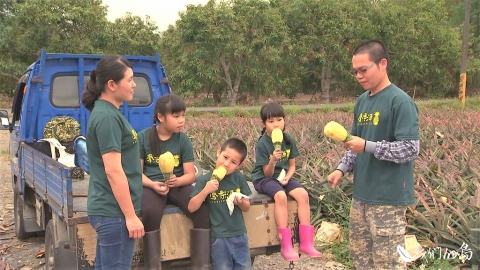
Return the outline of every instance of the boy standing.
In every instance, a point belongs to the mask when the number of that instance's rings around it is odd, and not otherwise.
[[[227,198],[234,192],[239,192],[245,195],[251,195],[251,191],[244,176],[240,172],[236,171],[246,157],[247,153],[247,147],[243,141],[235,138],[230,138],[224,142],[217,152],[216,168],[223,166],[226,170],[226,176],[220,181],[212,179],[212,172],[200,177],[197,181],[191,195],[191,199],[187,208],[191,212],[198,210],[202,203],[206,201],[208,207],[211,226],[211,259],[214,270],[237,269],[251,269],[251,262],[245,225],[242,212],[248,211],[250,207],[250,202],[248,198],[235,198],[233,202],[235,206],[231,216],[227,204]]]

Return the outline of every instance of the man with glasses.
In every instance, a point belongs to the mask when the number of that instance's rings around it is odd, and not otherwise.
[[[354,109],[354,119],[351,133],[353,139],[345,143],[346,153],[336,170],[328,176],[328,180],[333,188],[339,184],[343,175],[348,172],[354,172],[354,189],[349,222],[350,250],[356,269],[406,269],[406,264],[400,257],[397,251],[397,246],[404,247],[404,237],[406,226],[405,213],[408,205],[414,202],[413,162],[419,153],[419,144],[418,109],[412,99],[402,90],[390,82],[387,71],[389,60],[386,48],[380,41],[370,40],[359,45],[353,52],[351,73],[366,91],[357,99]]]

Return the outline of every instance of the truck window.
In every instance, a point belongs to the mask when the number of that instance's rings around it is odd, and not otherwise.
[[[134,80],[136,84],[136,86],[133,99],[129,104],[130,107],[134,106],[139,107],[144,107],[150,105],[152,101],[151,88],[148,80],[146,77],[140,76],[136,75],[138,76],[134,76]]]
[[[78,93],[79,89],[79,83],[78,76],[74,75],[62,75],[54,77],[52,84],[51,91],[50,96],[51,94],[51,102],[53,106],[58,107],[79,107],[80,102]],[[85,76],[85,80],[89,77]]]
[[[74,75],[61,75],[55,77],[53,80],[50,94],[52,105],[56,107],[79,107],[80,101],[78,91],[80,90],[78,76]],[[133,99],[129,104],[129,106],[133,106],[142,107],[150,105],[152,101],[151,88],[149,83],[146,77],[136,75],[134,78],[136,85],[135,91]],[[84,82],[88,82],[89,76],[84,76]]]

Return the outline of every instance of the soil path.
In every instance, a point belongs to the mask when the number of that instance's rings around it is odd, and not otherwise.
[[[9,132],[6,130],[0,130],[0,270],[21,269],[25,270],[34,269],[43,269],[44,265],[43,250],[44,236],[39,236],[31,238],[26,241],[19,241],[15,235],[15,226],[13,204],[13,193],[10,170],[9,153],[8,154],[9,144]],[[36,257],[37,253],[40,258]]]

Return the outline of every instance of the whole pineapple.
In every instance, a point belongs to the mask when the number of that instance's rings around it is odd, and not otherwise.
[[[346,142],[352,140],[352,137],[342,125],[334,121],[331,121],[325,125],[324,130],[324,134],[331,139],[338,142]]]

